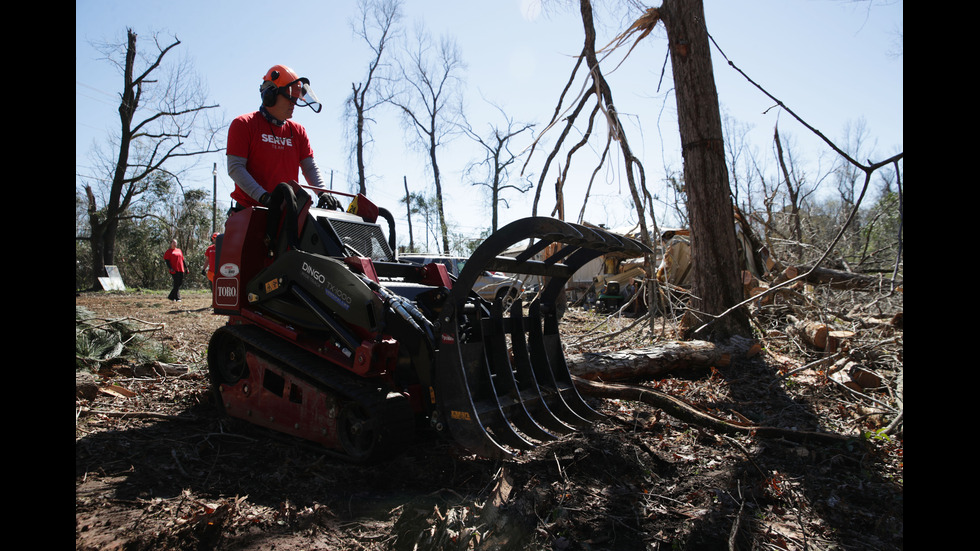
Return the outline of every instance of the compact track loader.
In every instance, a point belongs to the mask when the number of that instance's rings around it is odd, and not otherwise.
[[[294,212],[255,207],[233,212],[217,240],[216,273],[213,289],[213,313],[228,317],[228,323],[214,333],[207,353],[213,391],[227,415],[323,444],[327,451],[359,463],[380,460],[398,453],[425,430],[440,432],[475,454],[491,458],[505,457],[584,427],[601,418],[577,393],[565,362],[558,331],[557,301],[566,280],[587,261],[612,250],[641,255],[650,250],[639,242],[596,229],[538,216],[515,221],[491,235],[473,254],[457,277],[451,277],[442,264],[417,265],[396,259],[393,217],[361,195],[352,196],[347,212],[328,208],[322,196],[316,207],[302,186],[289,184]],[[520,298],[506,308],[500,300],[489,302],[472,290],[483,270],[501,271],[520,277],[541,276],[546,283],[526,304]],[[500,256],[502,252],[523,241],[531,244],[515,257]],[[386,221],[387,237],[380,221]]]

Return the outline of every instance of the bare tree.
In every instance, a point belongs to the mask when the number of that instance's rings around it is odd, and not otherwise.
[[[785,197],[788,202],[785,208],[788,215],[789,238],[797,261],[802,258],[804,237],[803,232],[803,217],[805,205],[808,197],[816,191],[817,186],[822,178],[818,177],[815,182],[808,182],[806,174],[802,171],[794,157],[792,147],[784,147],[785,140],[781,138],[777,125],[774,129],[773,142],[785,192]]]
[[[401,200],[406,206],[407,220],[409,236],[408,252],[415,252],[415,248],[412,221],[412,214],[420,212],[419,211],[418,207],[414,204],[413,197],[409,190],[407,183],[407,177],[403,175],[403,183],[405,191],[405,195]]]
[[[406,201],[412,213],[421,214],[425,227],[424,231],[425,239],[425,252],[429,252],[429,238],[432,237],[435,242],[439,242],[436,229],[437,223],[432,219],[438,217],[437,208],[437,202],[434,196],[427,196],[419,192],[409,192]]]
[[[347,102],[348,109],[347,114],[348,118],[353,119],[352,153],[356,167],[358,181],[357,186],[358,193],[367,195],[365,160],[365,147],[371,140],[370,132],[367,128],[368,122],[373,122],[370,117],[370,112],[375,108],[385,103],[390,98],[379,91],[384,89],[372,85],[375,78],[384,78],[382,59],[390,42],[395,36],[395,26],[401,16],[401,0],[359,0],[359,9],[361,16],[355,27],[355,35],[363,40],[373,53],[364,81],[359,83],[352,83],[352,91]]]
[[[500,202],[508,205],[502,195],[503,191],[514,190],[524,194],[532,188],[534,184],[510,184],[510,168],[518,159],[521,154],[511,151],[512,140],[520,134],[533,129],[534,123],[518,123],[504,112],[502,108],[494,105],[506,122],[503,126],[491,126],[485,137],[477,133],[467,124],[464,129],[467,134],[482,147],[484,155],[482,159],[471,164],[467,169],[467,173],[474,175],[472,185],[486,187],[490,195],[491,219],[491,230],[495,232],[498,228],[498,210]]]
[[[748,136],[752,126],[739,122],[727,114],[723,114],[723,129],[725,141],[725,151],[734,203],[744,211],[750,211],[754,210],[752,206],[757,194],[756,185],[756,179],[759,172],[758,165],[754,149]]]
[[[842,215],[855,205],[861,186],[861,182],[863,178],[863,174],[860,168],[849,162],[844,158],[839,158],[833,168],[835,184],[839,194],[842,207],[841,211]],[[850,157],[856,158],[867,157],[866,144],[868,133],[866,122],[862,119],[845,124],[842,147]],[[855,227],[851,230],[856,232],[860,229]]]
[[[438,159],[439,148],[454,134],[459,131],[462,113],[462,81],[465,68],[456,40],[444,35],[436,45],[426,30],[420,26],[416,31],[414,46],[406,50],[407,58],[400,64],[401,82],[403,87],[390,101],[404,116],[407,125],[415,135],[415,144],[425,151],[432,173],[435,190],[435,199],[441,233],[443,252],[449,255],[450,248],[448,227],[444,210],[444,196]]]
[[[156,76],[164,70],[163,59],[181,43],[176,37],[172,43],[163,44],[154,36],[154,50],[144,56],[137,49],[137,33],[128,28],[126,44],[108,44],[101,47],[107,61],[117,66],[122,74],[123,82],[119,105],[120,129],[114,160],[107,161],[106,178],[101,187],[101,206],[95,185],[85,185],[90,236],[78,238],[89,240],[92,250],[93,276],[92,288],[98,288],[98,277],[104,274],[106,265],[114,264],[115,244],[119,222],[127,216],[131,205],[151,186],[151,177],[160,172],[166,173],[180,184],[180,171],[174,169],[175,161],[221,150],[214,142],[219,129],[205,119],[208,111],[219,106],[205,104],[206,90],[187,62],[178,64],[161,80]],[[188,143],[192,138],[197,140],[197,145]]]

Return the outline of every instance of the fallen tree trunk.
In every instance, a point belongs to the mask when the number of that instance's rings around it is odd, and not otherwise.
[[[879,290],[885,280],[876,276],[844,271],[821,267],[811,270],[812,266],[791,266],[782,274],[786,280],[801,274],[808,274],[804,281],[809,284],[825,286],[835,289],[873,291]],[[775,283],[780,282],[779,277]]]
[[[759,345],[755,340],[733,337],[728,343],[718,344],[705,341],[676,341],[658,344],[643,348],[609,352],[569,354],[566,361],[570,372],[581,379],[609,381],[642,380],[659,377],[671,372],[692,369],[707,369],[711,367],[721,368],[730,364],[733,357],[739,356],[750,357],[759,352]]]

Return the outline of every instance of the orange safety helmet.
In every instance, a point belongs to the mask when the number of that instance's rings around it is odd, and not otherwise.
[[[260,87],[260,92],[264,106],[269,107],[274,106],[279,95],[285,96],[297,106],[309,106],[318,114],[322,107],[311,87],[309,79],[299,76],[290,68],[284,65],[275,65],[268,70]]]

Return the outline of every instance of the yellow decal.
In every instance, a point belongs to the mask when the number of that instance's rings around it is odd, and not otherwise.
[[[276,279],[277,280],[272,280],[265,283],[265,293],[269,293],[276,290],[278,288],[279,284],[278,280]]]
[[[457,411],[453,410],[455,411],[451,411],[451,417],[454,419],[469,421],[471,421],[470,413],[463,411]]]

